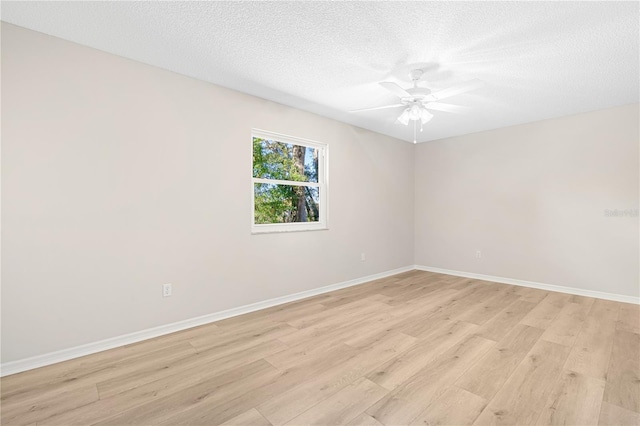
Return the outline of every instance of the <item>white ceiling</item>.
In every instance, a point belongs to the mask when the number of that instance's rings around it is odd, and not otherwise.
[[[231,2],[1,2],[1,16],[4,21],[322,115],[412,142],[413,129],[394,122],[401,109],[354,113],[346,111],[397,102],[397,98],[376,83],[390,80],[409,87],[408,72],[414,64],[428,67],[424,84],[435,90],[477,77],[486,85],[473,92],[449,98],[444,102],[472,107],[469,112],[457,115],[436,111],[417,141],[426,141],[625,104],[639,102],[639,2],[625,2]]]

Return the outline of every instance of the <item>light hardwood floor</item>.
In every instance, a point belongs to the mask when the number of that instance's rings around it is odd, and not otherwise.
[[[640,425],[640,306],[424,272],[414,271],[104,352],[3,378],[1,393],[2,425],[13,425],[385,425],[480,425],[489,424],[530,425]]]

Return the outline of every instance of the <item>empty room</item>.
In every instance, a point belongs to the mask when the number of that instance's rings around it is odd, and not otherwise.
[[[640,3],[636,1],[535,2],[379,1],[5,1],[1,2],[1,304],[0,423],[7,426],[342,425],[398,426],[403,425],[640,425]]]

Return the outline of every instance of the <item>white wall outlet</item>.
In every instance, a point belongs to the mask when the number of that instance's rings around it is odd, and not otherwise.
[[[361,261],[365,261],[366,259],[366,255],[365,253],[361,253]]]
[[[476,258],[481,258],[482,256],[481,250],[476,250]]]
[[[163,284],[163,297],[168,297],[172,295],[172,284],[168,283],[167,284]]]

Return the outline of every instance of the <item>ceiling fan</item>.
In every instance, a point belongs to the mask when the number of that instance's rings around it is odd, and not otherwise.
[[[411,120],[414,124],[414,143],[416,143],[416,135],[417,123],[420,122],[420,131],[422,131],[424,125],[432,119],[434,115],[428,110],[434,110],[455,113],[465,112],[470,108],[461,106],[438,102],[440,100],[470,91],[478,88],[482,86],[482,82],[476,79],[468,81],[460,85],[433,92],[429,88],[417,86],[424,72],[421,68],[410,71],[409,75],[413,83],[413,87],[405,89],[393,82],[382,82],[378,84],[395,94],[400,98],[400,103],[376,107],[354,110],[349,112],[360,112],[391,108],[405,107],[403,111],[396,120],[403,125],[408,125]]]

